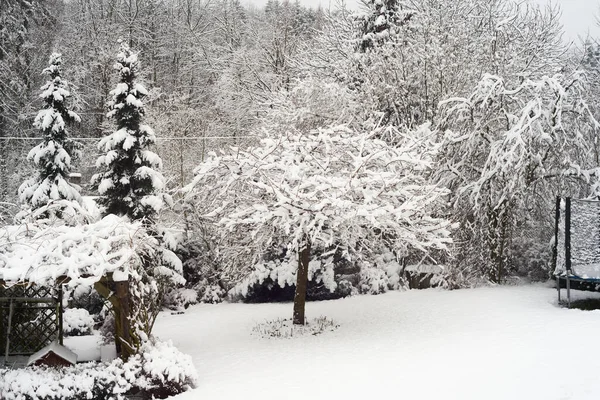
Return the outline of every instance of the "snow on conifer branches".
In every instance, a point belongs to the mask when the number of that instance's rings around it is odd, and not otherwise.
[[[216,231],[223,236],[236,236],[236,243],[232,244],[234,253],[242,248],[255,248],[253,255],[255,263],[268,246],[285,243],[292,252],[300,248],[305,240],[322,247],[341,245],[350,249],[361,249],[366,253],[384,246],[394,248],[400,257],[416,250],[423,251],[433,248],[444,249],[449,241],[449,221],[432,216],[447,192],[426,182],[424,176],[431,166],[432,149],[420,141],[406,139],[401,146],[394,148],[368,134],[359,134],[342,125],[333,128],[316,130],[304,135],[289,135],[278,138],[263,138],[260,146],[246,150],[232,148],[230,152],[217,155],[213,153],[196,169],[196,177],[187,188],[187,200],[205,219],[220,227]],[[424,137],[429,131],[425,125],[416,137]]]
[[[152,219],[162,209],[164,196],[160,194],[165,185],[163,175],[159,172],[162,168],[162,162],[159,156],[147,148],[156,142],[154,131],[142,122],[145,112],[142,100],[147,96],[148,92],[137,80],[139,65],[137,54],[132,52],[127,45],[122,44],[114,67],[119,73],[119,82],[114,90],[110,92],[112,99],[109,103],[110,110],[106,116],[114,119],[117,125],[115,131],[102,139],[97,147],[106,154],[99,157],[96,163],[101,172],[93,176],[92,182],[101,196],[99,202],[105,209],[105,213],[113,213],[119,215],[126,215],[133,219]]]
[[[366,51],[371,48],[398,34],[398,27],[407,23],[415,13],[415,10],[410,9],[402,0],[363,0],[362,5],[366,10],[356,16],[356,21],[358,25],[359,43],[359,50]]]
[[[70,95],[67,82],[62,79],[61,74],[62,59],[60,54],[54,52],[50,57],[50,66],[42,71],[49,76],[49,80],[41,88],[42,92],[40,96],[44,102],[44,109],[40,110],[35,119],[34,126],[42,132],[43,142],[33,148],[28,155],[28,159],[34,163],[38,170],[38,175],[24,182],[19,189],[20,201],[35,210],[46,205],[53,200],[71,200],[80,202],[81,198],[78,186],[68,183],[68,177],[72,168],[71,161],[78,156],[79,144],[68,137],[66,123],[80,122],[80,117],[68,108],[66,102]]]

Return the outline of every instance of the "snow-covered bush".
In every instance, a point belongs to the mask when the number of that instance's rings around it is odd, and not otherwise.
[[[200,294],[200,301],[203,303],[219,303],[223,301],[227,294],[225,290],[218,285],[206,285],[201,288]]]
[[[388,290],[389,280],[387,275],[385,271],[381,269],[367,265],[362,267],[360,273],[360,285],[359,289],[360,293],[367,294],[379,294],[383,293]]]
[[[63,314],[63,333],[68,336],[81,336],[91,334],[94,326],[94,320],[87,310],[79,308],[67,308]]]
[[[70,289],[65,290],[64,296],[67,300],[67,308],[72,309],[84,309],[94,318],[104,317],[102,311],[105,305],[104,300],[95,290],[92,286],[86,285],[80,285]]]
[[[177,310],[183,308],[187,308],[191,305],[198,303],[198,293],[195,289],[176,287],[178,288],[173,288],[166,293],[163,302],[164,306],[172,309]]]
[[[262,338],[290,338],[311,335],[318,335],[326,332],[333,331],[339,327],[334,321],[324,316],[322,316],[317,318],[307,321],[305,325],[300,326],[292,324],[292,319],[277,319],[260,323],[254,326],[252,330],[252,333]]]
[[[190,356],[180,352],[169,342],[148,343],[141,348],[140,353],[130,358],[127,362],[117,359],[109,363],[87,363],[58,369],[45,367],[30,367],[19,369],[0,369],[0,398],[7,400],[78,400],[83,399],[106,400],[125,400],[127,395],[142,394],[143,398],[165,398],[185,391],[196,386],[197,374]]]
[[[289,251],[281,258],[255,264],[253,271],[234,287],[229,293],[233,295],[239,295],[243,298],[247,296],[250,289],[255,285],[268,281],[275,283],[282,288],[286,286],[292,286],[296,284],[297,264],[297,260],[298,254],[294,251]],[[333,266],[333,253],[327,257],[314,259],[309,263],[308,270],[308,280],[323,284],[325,288],[331,292],[335,291],[337,285],[334,279]]]

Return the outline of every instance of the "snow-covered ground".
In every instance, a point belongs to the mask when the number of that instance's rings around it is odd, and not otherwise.
[[[263,339],[250,334],[256,323],[275,318],[290,318],[292,310],[291,304],[227,304],[194,306],[182,315],[160,314],[154,333],[164,339],[171,339],[180,350],[192,355],[200,377],[198,388],[176,399],[312,399],[478,399],[600,399],[600,311],[583,311],[556,307],[556,290],[541,286],[519,286],[453,291],[427,290],[389,293],[377,296],[359,296],[340,300],[308,303],[306,311],[309,318],[325,315],[341,325],[337,330],[320,335],[288,339]]]

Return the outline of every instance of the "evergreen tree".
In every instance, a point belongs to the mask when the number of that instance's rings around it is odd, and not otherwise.
[[[46,205],[53,200],[70,200],[79,201],[81,197],[78,186],[69,183],[68,178],[71,168],[71,161],[78,156],[80,145],[68,137],[66,123],[79,122],[81,118],[67,107],[66,101],[70,96],[67,84],[61,77],[62,58],[60,54],[54,52],[50,57],[50,66],[42,71],[51,78],[41,88],[42,92],[40,96],[45,102],[44,108],[37,114],[33,125],[43,133],[43,142],[33,148],[28,155],[28,159],[34,163],[38,170],[37,176],[24,182],[19,189],[20,201],[35,210]]]
[[[110,110],[106,117],[115,119],[116,130],[102,139],[97,147],[106,154],[98,158],[96,165],[101,171],[92,177],[92,183],[101,196],[98,201],[104,208],[105,214],[127,215],[130,219],[144,219],[152,221],[163,205],[163,198],[160,193],[164,187],[164,177],[159,171],[162,167],[162,162],[159,156],[147,148],[156,142],[154,131],[142,122],[145,112],[144,106],[142,101],[148,94],[143,85],[136,82],[139,69],[138,57],[124,42],[117,56],[117,61],[114,67],[118,72],[120,78],[116,88],[110,92],[112,99],[109,103]]]
[[[363,52],[370,48],[372,48],[378,43],[382,43],[387,39],[398,35],[398,27],[404,25],[412,18],[414,11],[410,10],[399,0],[368,0],[363,2],[364,6],[367,8],[367,12],[358,18],[359,30],[359,50]]]

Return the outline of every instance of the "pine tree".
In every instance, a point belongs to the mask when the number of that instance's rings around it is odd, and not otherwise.
[[[148,92],[137,80],[139,65],[138,57],[124,42],[117,56],[117,61],[114,67],[118,72],[120,78],[116,88],[110,92],[112,99],[109,103],[110,110],[106,117],[115,119],[116,130],[102,139],[97,148],[106,153],[98,158],[96,166],[102,171],[93,176],[92,183],[101,196],[98,201],[104,208],[105,214],[125,215],[132,219],[145,219],[151,222],[163,206],[163,198],[160,193],[164,187],[164,176],[159,172],[162,167],[162,162],[159,156],[147,148],[156,142],[154,131],[142,122],[145,112],[142,100],[147,96]]]
[[[71,168],[71,161],[78,156],[80,144],[69,138],[66,127],[66,123],[80,122],[80,117],[68,108],[66,101],[70,96],[67,83],[61,76],[62,59],[60,54],[54,52],[50,57],[50,66],[42,71],[51,78],[41,88],[42,92],[41,97],[45,104],[43,109],[39,111],[34,121],[34,126],[42,132],[43,142],[36,146],[29,152],[28,157],[35,165],[38,170],[37,176],[24,182],[19,189],[20,201],[35,210],[47,205],[54,200],[69,200],[80,201],[79,187],[68,182],[68,178]]]
[[[358,19],[359,27],[359,50],[363,52],[370,48],[373,48],[377,43],[381,43],[390,38],[398,34],[398,28],[403,25],[409,22],[415,12],[404,5],[401,0],[368,0],[363,3],[369,11]]]

